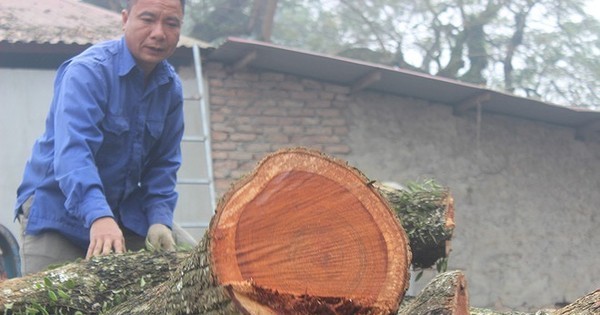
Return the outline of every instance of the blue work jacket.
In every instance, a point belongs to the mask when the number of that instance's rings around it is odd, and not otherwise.
[[[177,172],[181,163],[180,143],[183,133],[183,100],[181,83],[173,68],[165,61],[158,64],[146,82],[141,69],[137,66],[123,38],[95,45],[61,65],[57,72],[52,100],[43,135],[35,142],[31,156],[26,163],[23,180],[17,191],[15,217],[19,215],[20,206],[33,194],[26,233],[35,235],[47,230],[58,231],[82,247],[87,248],[89,241],[89,229],[94,220],[108,216],[113,217],[123,226],[142,236],[146,236],[149,225],[159,223],[171,226],[178,194],[175,190]]]

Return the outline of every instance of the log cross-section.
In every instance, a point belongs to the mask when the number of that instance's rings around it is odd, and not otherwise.
[[[203,240],[168,281],[155,288],[154,293],[128,300],[116,308],[113,314],[271,314],[390,314],[395,313],[408,287],[408,273],[411,257],[407,236],[398,219],[386,201],[363,174],[343,162],[307,149],[296,148],[281,150],[269,155],[259,163],[252,173],[236,182],[220,201]]]
[[[210,240],[211,264],[219,283],[232,283],[252,280],[256,285],[287,294],[317,297],[336,297],[350,299],[359,304],[380,309],[383,314],[395,309],[407,286],[410,255],[406,234],[387,203],[362,174],[345,164],[316,152],[303,149],[280,150],[265,158],[253,173],[237,183],[220,204],[210,228]]]

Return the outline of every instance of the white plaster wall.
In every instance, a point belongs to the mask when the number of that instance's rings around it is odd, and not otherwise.
[[[455,198],[456,208],[456,226],[448,269],[462,269],[466,274],[471,304],[475,306],[501,308],[506,307],[525,310],[551,306],[558,302],[569,302],[600,287],[600,232],[600,141],[583,142],[575,140],[573,130],[506,116],[484,113],[478,130],[474,112],[455,117],[450,106],[429,104],[418,100],[364,93],[345,111],[351,128],[349,145],[353,148],[348,160],[373,179],[400,182],[431,178],[449,187]],[[435,272],[430,272],[415,285],[423,287]]]
[[[21,179],[25,164],[35,140],[43,131],[45,118],[48,110],[52,95],[52,87],[55,71],[23,69],[0,69],[0,203],[2,210],[0,210],[0,223],[10,229],[17,238],[18,224],[13,222],[13,209],[16,198],[16,191]]]
[[[34,142],[43,133],[45,117],[48,111],[53,92],[53,86],[55,70],[19,69],[12,69],[0,68],[0,204],[3,208],[0,212],[0,224],[7,226],[18,239],[18,223],[13,223],[13,208],[16,196],[16,189],[20,183],[24,167]],[[180,194],[178,206],[175,212],[175,221],[184,226],[201,224],[206,225],[212,216],[212,209],[210,205],[209,193],[206,186],[180,185],[176,188]],[[200,108],[198,102],[191,96],[198,96],[195,74],[192,67],[183,67],[180,72],[185,94],[188,99],[184,102],[184,111],[186,127],[186,136],[196,136],[201,130],[199,115]],[[200,177],[206,177],[205,160],[205,153],[201,144],[194,143],[186,143],[182,145],[183,157],[183,165],[177,177],[185,179],[196,179]],[[192,236],[198,240],[203,234],[206,227],[190,227],[185,229]]]

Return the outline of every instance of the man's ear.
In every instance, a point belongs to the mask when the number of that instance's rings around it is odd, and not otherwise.
[[[122,20],[122,28],[124,31],[125,27],[125,26],[128,20],[128,14],[127,10],[123,9],[125,10],[122,10],[121,14]]]

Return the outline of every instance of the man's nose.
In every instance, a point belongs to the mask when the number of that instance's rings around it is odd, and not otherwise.
[[[162,23],[158,22],[153,25],[152,31],[150,36],[153,38],[158,39],[164,39],[165,37],[164,27]]]

